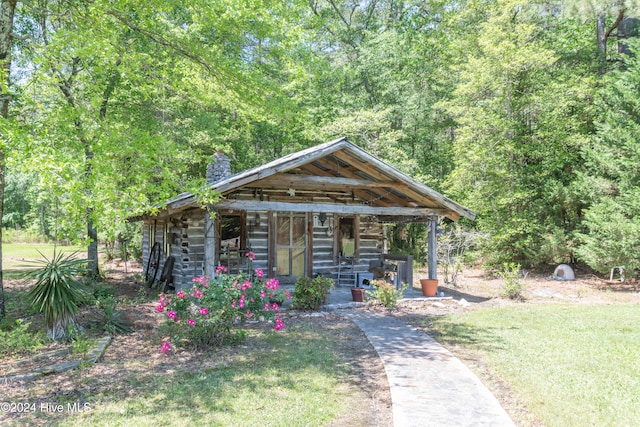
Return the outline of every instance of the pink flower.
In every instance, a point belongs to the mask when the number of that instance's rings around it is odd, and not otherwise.
[[[247,310],[245,314],[246,319],[247,318],[251,317],[251,311],[249,310]]]
[[[269,311],[270,307],[268,303],[266,305],[265,303],[264,310],[265,311]]]
[[[207,307],[201,307],[199,311],[201,315],[208,315],[209,312]]]
[[[233,300],[231,306],[231,307],[235,309],[236,305],[236,300]]]
[[[183,290],[179,290],[176,294],[176,297],[182,299],[183,299],[187,297],[187,293]]]
[[[208,277],[204,276],[199,276],[201,277],[193,278],[191,282],[198,283],[205,285],[207,284]]]
[[[166,341],[164,341],[161,346],[161,350],[164,354],[168,354],[172,347],[172,345],[170,342]]]
[[[196,289],[195,292],[195,297],[199,299],[203,298],[203,292],[198,289]]]
[[[279,288],[279,282],[278,280],[274,278],[271,278],[266,282],[265,287],[265,288],[269,289],[276,290]]]
[[[194,320],[190,319],[187,322],[187,324],[191,326],[195,326],[196,324],[196,322]]]
[[[220,274],[226,271],[226,267],[222,265],[218,265],[215,270],[216,275],[217,274]]]
[[[252,251],[248,251],[245,256],[250,260],[252,261],[255,260],[255,253]]]
[[[278,311],[278,305],[277,303],[273,303],[272,306],[272,307],[274,311]]]
[[[262,278],[264,277],[264,273],[262,269],[255,269],[254,272],[258,278]]]
[[[260,293],[260,297],[261,299],[265,299],[266,297],[266,295],[263,289],[262,291],[261,289]]]
[[[278,317],[277,319],[276,317],[274,329],[277,331],[283,330],[284,324],[280,318]]]
[[[158,303],[156,306],[156,311],[159,312],[163,312],[164,308],[164,305],[162,303]]]
[[[177,315],[176,311],[169,311],[166,316],[175,321],[177,317]]]
[[[291,299],[291,295],[289,291],[287,290],[285,290],[285,295],[287,300],[290,300]]]

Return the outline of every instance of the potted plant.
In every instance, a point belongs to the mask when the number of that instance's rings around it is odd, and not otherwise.
[[[437,279],[420,279],[420,282],[422,290],[424,296],[431,297],[435,297],[437,293],[438,281]]]
[[[352,298],[354,302],[362,302],[364,301],[364,297],[365,289],[360,287],[360,283],[356,283],[356,286],[351,288]],[[368,284],[368,279],[364,279],[365,283],[363,284]]]

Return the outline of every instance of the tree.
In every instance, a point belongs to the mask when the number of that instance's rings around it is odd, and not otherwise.
[[[582,259],[591,267],[600,272],[608,272],[612,267],[623,265],[630,271],[640,271],[640,259],[637,248],[640,243],[640,176],[637,169],[640,159],[640,100],[638,96],[640,89],[640,63],[636,52],[640,52],[640,43],[636,39],[629,44],[632,55],[624,58],[624,67],[619,70],[610,71],[606,77],[597,102],[598,120],[595,134],[583,148],[586,169],[582,181],[582,186],[590,190],[583,195],[590,205],[586,210],[583,231],[577,235],[582,243],[578,252]]]
[[[607,68],[606,61],[615,62],[620,61],[620,54],[627,53],[627,39],[636,35],[638,26],[637,15],[637,4],[632,0],[618,0],[614,1],[598,0],[586,2],[579,0],[562,1],[560,5],[568,14],[586,17],[590,19],[594,19],[595,27],[596,42],[599,53],[599,59],[601,63],[601,72],[605,72]],[[612,53],[609,45],[613,45],[618,48]]]
[[[534,2],[504,0],[492,3],[492,7],[483,11],[488,17],[466,43],[467,55],[459,66],[460,80],[450,101],[442,104],[456,121],[454,151],[456,166],[449,178],[450,191],[468,205],[479,212],[478,230],[490,236],[485,249],[488,262],[493,265],[516,261],[520,263],[535,264],[568,260],[572,255],[571,231],[576,227],[582,206],[576,194],[576,166],[581,163],[579,147],[589,129],[592,82],[588,65],[577,63],[571,56],[563,57],[554,45],[572,52],[574,48],[583,49],[585,29],[573,21],[544,22],[549,15]],[[550,30],[554,31],[553,38],[545,32]]]
[[[45,7],[34,8],[25,13],[20,27],[31,42],[20,51],[26,73],[24,80],[29,87],[21,112],[35,142],[23,155],[39,161],[46,186],[58,197],[68,215],[60,220],[77,226],[85,221],[89,246],[89,271],[97,275],[97,250],[98,228],[114,239],[114,223],[141,207],[150,207],[193,185],[194,176],[203,177],[206,158],[216,150],[228,147],[243,155],[247,150],[234,140],[234,127],[251,128],[257,143],[265,133],[257,124],[267,122],[263,111],[284,109],[288,105],[278,91],[277,80],[286,78],[287,69],[276,73],[285,62],[281,56],[290,36],[282,19],[290,11],[278,2],[262,5],[260,10],[248,9],[234,1],[190,2],[188,7],[161,0],[151,2],[89,2],[68,0],[64,2],[47,2]]]
[[[7,150],[6,143],[9,139],[8,134],[9,105],[11,98],[9,89],[10,83],[12,39],[13,37],[12,33],[15,10],[17,4],[17,0],[2,0],[0,4],[0,145],[0,186],[0,218],[2,218],[4,211],[4,194],[5,180],[6,160]],[[5,316],[5,306],[4,287],[2,263],[2,228],[0,225],[0,322]]]

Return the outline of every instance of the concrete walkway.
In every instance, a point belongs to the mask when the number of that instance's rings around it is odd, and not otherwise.
[[[493,395],[470,370],[451,353],[426,334],[418,331],[406,324],[388,316],[357,310],[344,310],[340,313],[350,319],[364,332],[382,360],[391,390],[393,422],[396,427],[455,426],[514,426],[513,422]]]

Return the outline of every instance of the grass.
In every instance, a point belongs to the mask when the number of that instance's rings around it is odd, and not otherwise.
[[[520,306],[488,309],[440,318],[432,318],[425,321],[436,339],[446,345],[463,347],[479,354],[492,371],[507,382],[532,413],[545,425],[579,426],[592,425],[607,426],[636,425],[640,416],[640,311],[637,305],[577,306],[554,306]]]
[[[327,332],[316,331],[310,323],[291,325],[286,334],[251,329],[249,338],[244,344],[232,349],[233,355],[216,355],[216,349],[203,356],[204,367],[170,372],[154,372],[135,366],[122,366],[130,373],[122,379],[128,383],[118,392],[111,390],[94,396],[90,404],[90,412],[73,414],[60,425],[116,426],[121,425],[152,426],[163,425],[172,426],[197,425],[220,426],[240,425],[247,426],[298,426],[323,425],[347,413],[354,397],[341,382],[341,377],[348,375],[347,368],[336,367],[333,339]],[[210,359],[221,361],[216,364],[211,364]]]
[[[79,246],[57,246],[53,244],[41,243],[2,243],[3,267],[3,273],[5,278],[20,278],[27,271],[39,267],[39,265],[31,261],[42,259],[42,254],[50,259],[53,255],[55,247],[56,253],[71,253],[77,251],[81,253],[86,252],[86,248]]]

